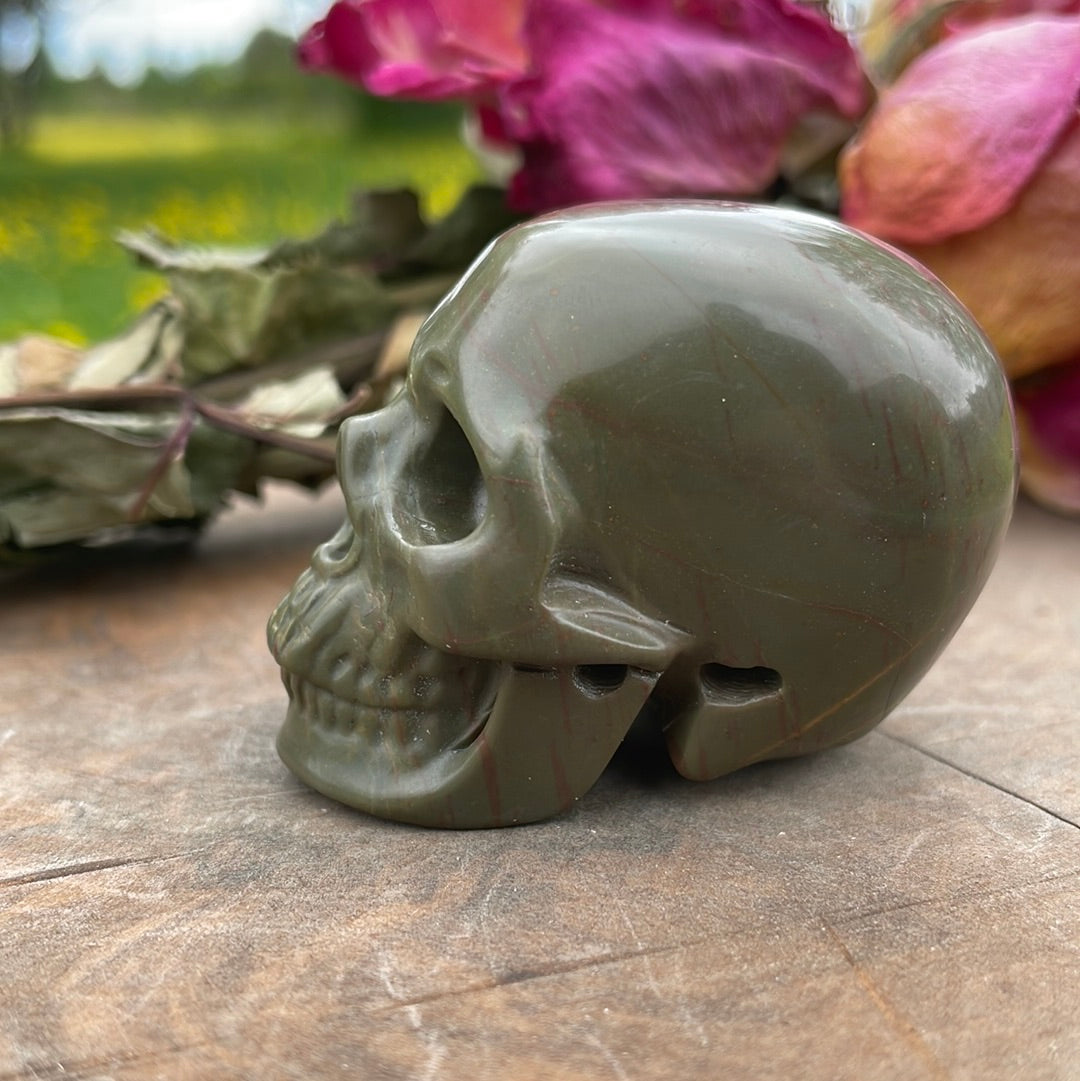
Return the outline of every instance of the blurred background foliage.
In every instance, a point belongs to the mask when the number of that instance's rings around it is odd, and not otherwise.
[[[295,42],[273,30],[262,30],[235,62],[173,75],[151,68],[135,86],[116,86],[98,70],[75,82],[60,78],[42,49],[18,69],[0,64],[0,342],[28,332],[44,332],[82,345],[117,333],[166,288],[161,278],[138,267],[112,240],[119,231],[151,225],[176,240],[218,246],[254,246],[315,233],[333,219],[348,216],[351,193],[362,187],[409,185],[419,190],[427,214],[445,213],[480,170],[460,139],[458,108],[377,100],[332,78],[300,72],[294,60]],[[48,8],[37,0],[0,0],[0,58],[5,27],[44,15]]]

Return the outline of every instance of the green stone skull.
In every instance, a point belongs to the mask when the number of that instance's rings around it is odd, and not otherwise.
[[[566,809],[590,788],[639,714],[662,727],[673,763],[686,778],[706,780],[761,760],[816,751],[864,735],[913,687],[957,629],[989,573],[1015,497],[1016,463],[1008,389],[988,342],[959,303],[926,272],[904,257],[828,219],[772,208],[698,202],[590,206],[531,221],[498,238],[430,317],[415,342],[406,386],[383,410],[346,421],[339,440],[339,471],[349,518],[274,612],[268,634],[292,701],[277,745],[285,762],[314,788],[375,815],[431,826],[482,827],[534,821]]]

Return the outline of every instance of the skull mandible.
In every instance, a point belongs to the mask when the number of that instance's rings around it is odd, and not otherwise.
[[[774,208],[698,203],[607,204],[559,213],[520,226],[496,240],[425,323],[414,345],[406,387],[385,409],[344,423],[337,453],[349,518],[274,612],[268,633],[292,702],[277,745],[286,764],[315,788],[372,814],[428,825],[476,828],[537,820],[566,808],[590,788],[639,714],[662,727],[674,765],[688,778],[709,779],[756,761],[810,752],[854,739],[879,722],[925,672],[964,618],[989,573],[1016,495],[1016,455],[1007,386],[988,342],[959,303],[914,262],[828,219]]]

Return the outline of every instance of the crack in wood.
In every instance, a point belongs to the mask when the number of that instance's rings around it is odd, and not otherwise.
[[[880,731],[881,735],[890,740],[915,751],[970,778],[1028,805],[1044,813],[1058,821],[1075,829],[1080,829],[1080,823],[1027,796],[1012,790],[1004,785],[959,764],[942,755],[887,731]]]
[[[81,1059],[71,1059],[29,1060],[15,1070],[0,1073],[0,1081],[51,1081],[58,1078],[67,1081],[87,1076],[100,1076],[101,1069],[106,1069],[161,1061],[212,1045],[210,1040],[182,1045],[171,1045],[156,1049],[109,1053]]]
[[[901,912],[909,909],[934,905],[953,905],[957,903],[978,902],[989,898],[1008,895],[1080,876],[1080,866],[1069,870],[1037,877],[991,889],[967,889],[863,909],[853,909],[849,910],[835,909],[821,915],[822,920],[827,918],[837,925],[856,923],[871,917]]]
[[[705,944],[712,940],[705,938],[694,942],[673,944],[638,950],[607,954],[593,958],[581,959],[532,968],[511,971],[491,980],[480,982],[464,987],[436,991],[409,999],[394,1000],[391,1004],[370,1010],[371,1014],[386,1014],[429,1004],[445,999],[497,989],[520,983],[564,975],[611,964],[670,953]]]
[[[0,888],[31,884],[111,869],[170,861],[184,858],[205,851],[205,848],[185,852],[159,856],[137,857],[126,857],[86,861],[33,871],[0,880]],[[3,1081],[4,1075],[0,1075],[0,1081]]]
[[[852,971],[856,983],[893,1030],[907,1046],[925,1062],[934,1081],[949,1081],[950,1075],[915,1027],[893,1003],[873,979],[866,968],[860,964],[836,930],[826,921],[822,921],[822,926]]]

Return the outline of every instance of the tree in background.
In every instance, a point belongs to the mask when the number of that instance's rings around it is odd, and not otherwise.
[[[37,78],[41,61],[42,19],[46,0],[0,0],[0,150],[9,150],[21,146],[27,138]]]

